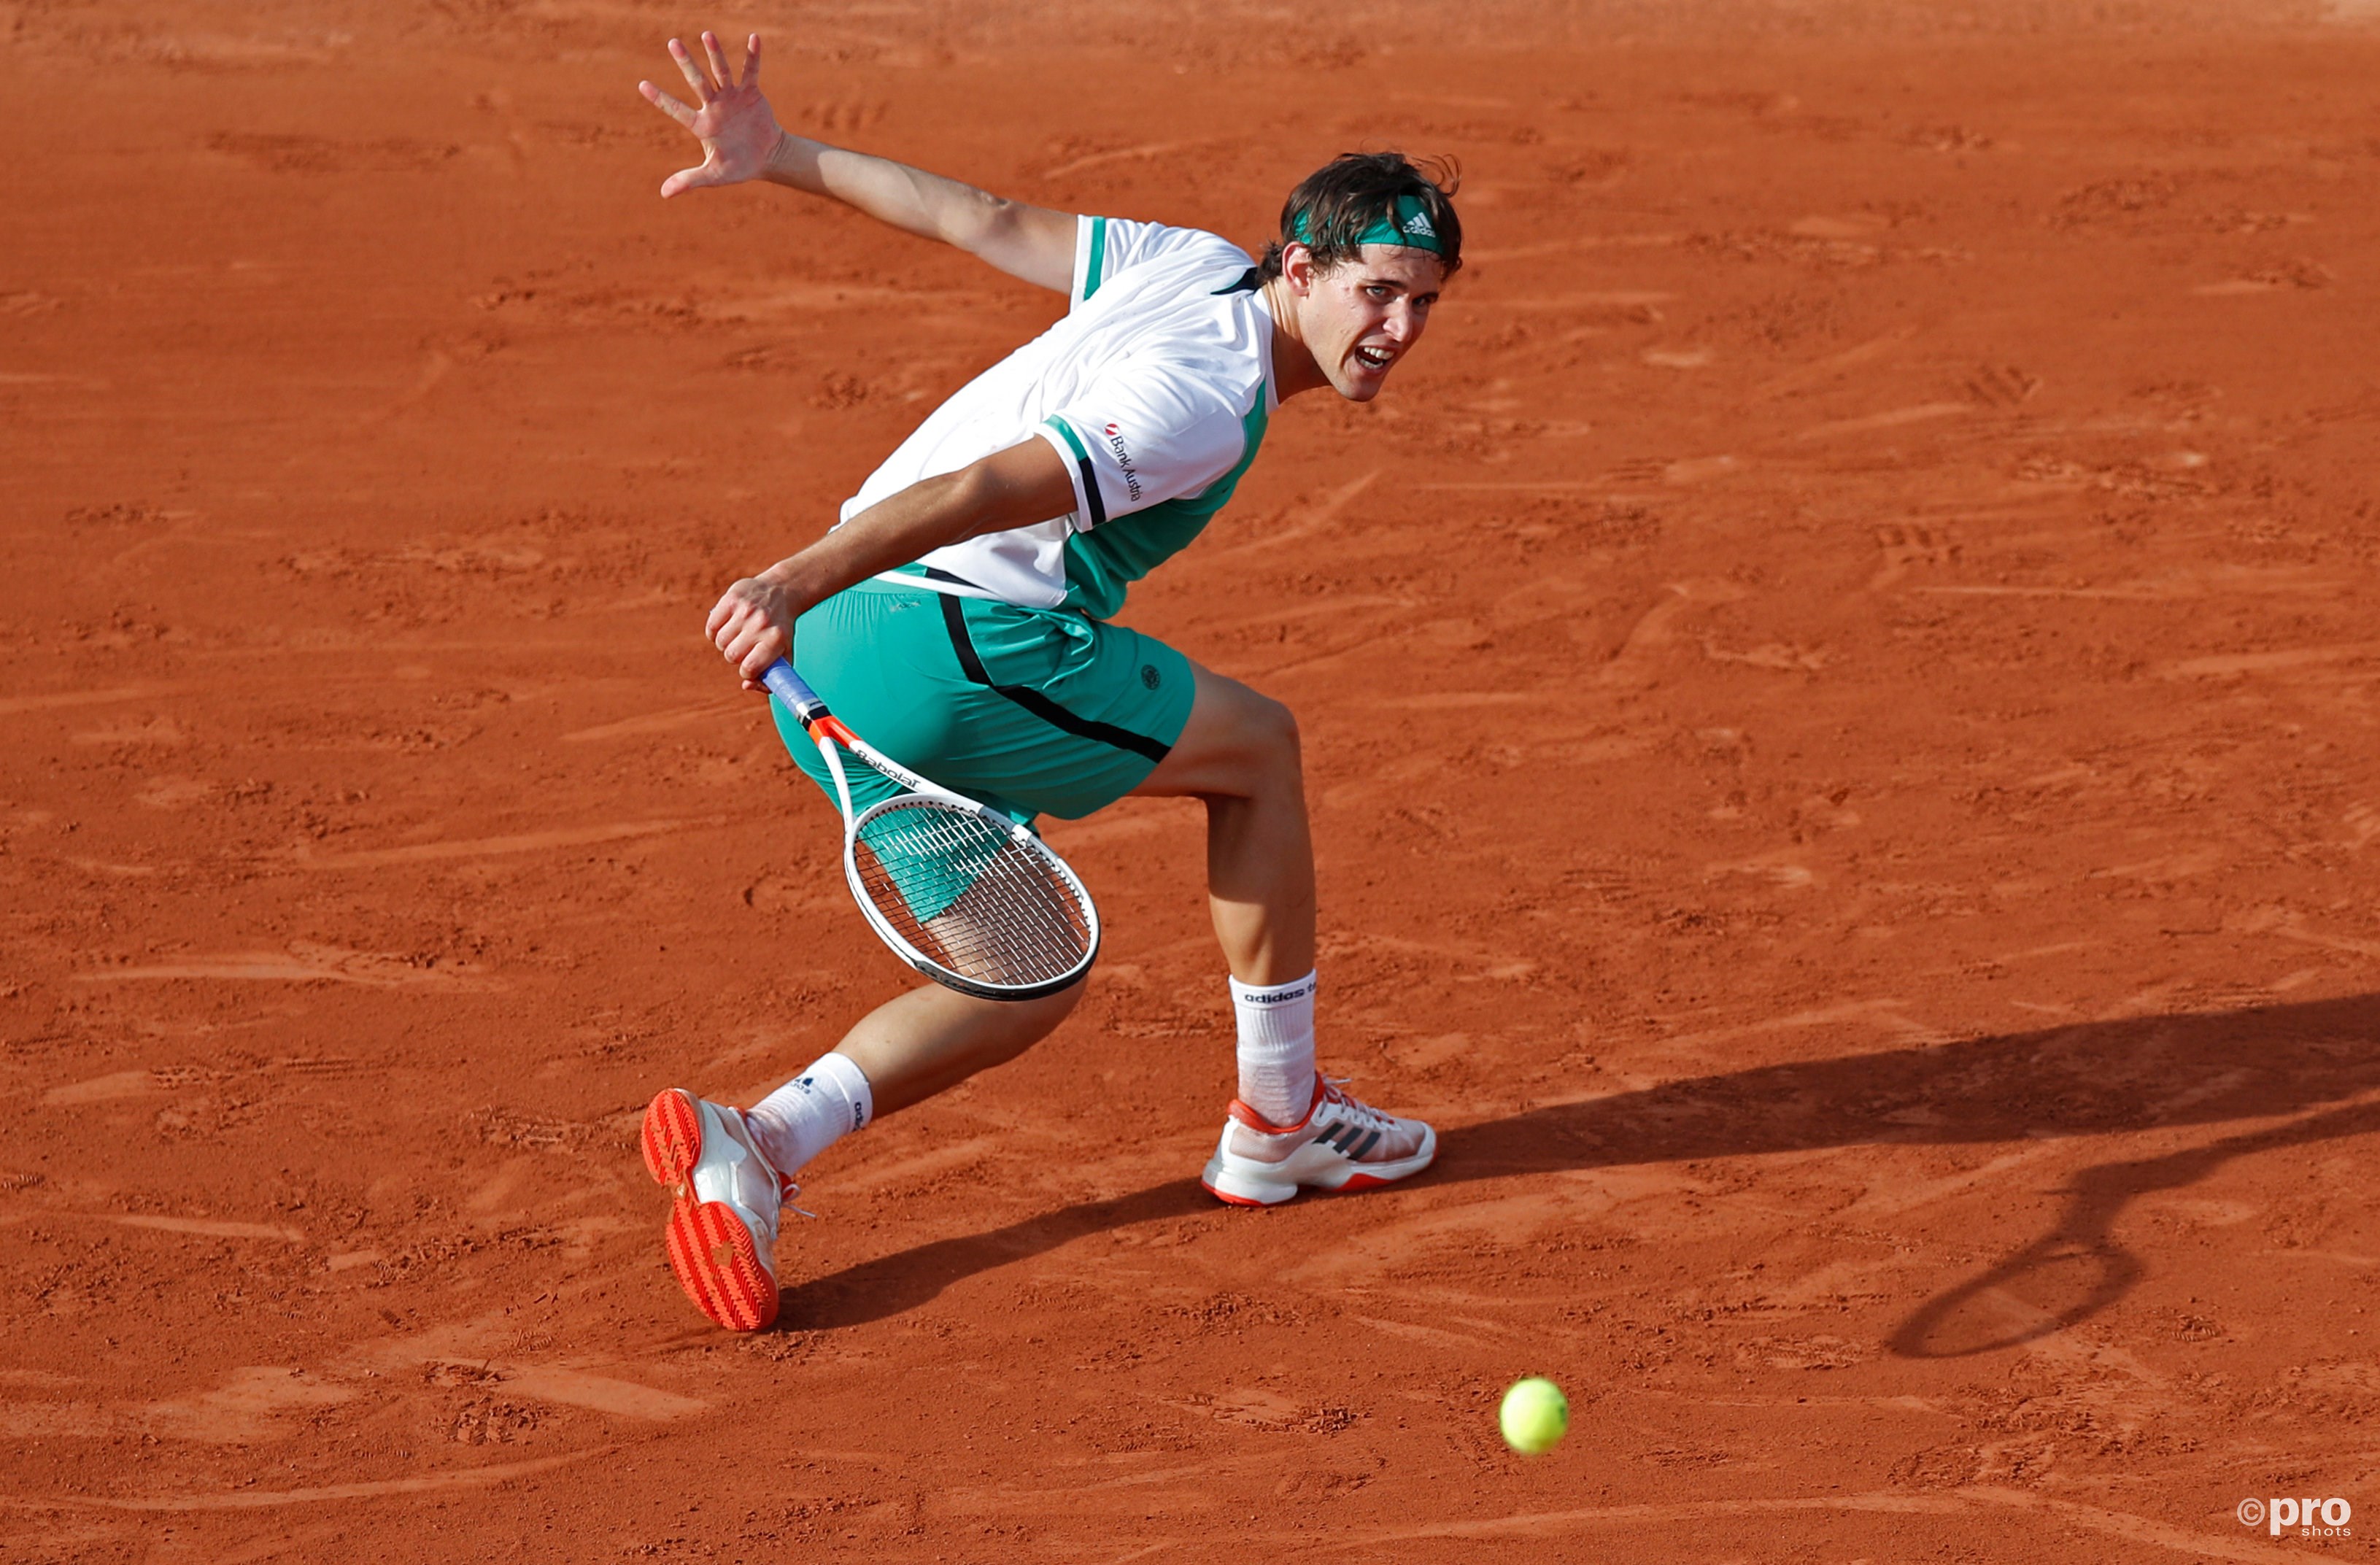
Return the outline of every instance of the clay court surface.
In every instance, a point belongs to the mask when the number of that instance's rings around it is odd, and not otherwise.
[[[0,49],[0,1091],[13,1118],[0,1162],[0,1553],[22,1560],[455,1559],[2038,1561],[2370,1559],[2380,1519],[2380,32],[2357,7],[2029,4],[1200,7],[868,6],[22,4]],[[1052,318],[1058,299],[783,191],[654,195],[689,144],[633,90],[700,25],[768,30],[770,93],[786,122],[1056,206],[1198,224],[1260,244],[1290,183],[1340,149],[1386,143],[1461,159],[1471,261],[1380,404],[1292,403],[1234,504],[1123,616],[1302,713],[1324,891],[1323,1060],[1369,1098],[1441,1126],[1439,1167],[1406,1188],[1261,1213],[1220,1208],[1195,1183],[1231,1086],[1230,1014],[1204,913],[1196,807],[1139,803],[1051,829],[1111,924],[1089,1000],[1037,1053],[832,1150],[786,1227],[783,1326],[749,1340],[709,1328],[671,1282],[634,1128],[661,1086],[751,1102],[904,981],[841,889],[834,822],[699,636],[721,588],[803,541],[934,401]],[[1570,1389],[1574,1434],[1537,1462],[1496,1440],[1494,1398],[1527,1372]],[[2275,1537],[2234,1507],[2276,1495],[2350,1502],[2353,1537]]]

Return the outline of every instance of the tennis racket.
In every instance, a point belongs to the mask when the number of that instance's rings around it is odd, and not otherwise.
[[[1021,1001],[1058,992],[1082,977],[1096,957],[1100,932],[1097,910],[1078,878],[1038,836],[1003,815],[938,785],[886,758],[857,737],[782,658],[763,673],[762,683],[792,713],[821,752],[846,826],[844,857],[847,881],[864,916],[883,942],[917,971],[958,991],[988,999]],[[845,751],[905,790],[856,815],[840,751]]]

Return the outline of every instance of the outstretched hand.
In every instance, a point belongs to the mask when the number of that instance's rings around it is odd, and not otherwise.
[[[717,36],[707,30],[699,36],[710,67],[707,75],[678,39],[670,39],[667,48],[693,92],[698,106],[689,106],[647,80],[638,83],[641,95],[699,138],[706,156],[699,165],[678,171],[663,182],[660,193],[664,199],[687,189],[740,183],[761,175],[784,135],[758,84],[760,45],[758,33],[748,36],[741,80],[730,70]]]

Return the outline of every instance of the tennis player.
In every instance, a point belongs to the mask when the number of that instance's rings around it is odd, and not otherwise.
[[[798,645],[801,673],[856,731],[904,765],[1023,820],[1087,816],[1127,795],[1198,797],[1208,808],[1209,900],[1237,1018],[1237,1092],[1201,1183],[1223,1202],[1269,1207],[1311,1189],[1366,1189],[1415,1175],[1435,1157],[1433,1129],[1362,1104],[1316,1070],[1316,891],[1296,723],[1284,706],[1114,622],[1130,584],[1189,544],[1231,496],[1281,402],[1322,388],[1368,402],[1420,338],[1445,279],[1459,266],[1461,230],[1447,190],[1397,153],[1344,154],[1297,186],[1261,261],[1209,232],[1030,207],[951,179],[784,132],[759,89],[759,39],[749,39],[739,75],[707,31],[702,62],[671,41],[691,104],[642,82],[643,95],[701,140],[703,162],[665,180],[662,196],[759,179],[840,200],[903,232],[948,243],[1069,301],[1064,318],[952,395],[874,471],[824,538],[726,589],[706,629],[747,686]],[[667,1089],[648,1109],[642,1144],[651,1172],[675,1193],[666,1245],[676,1278],[706,1316],[731,1330],[766,1328],[779,1308],[772,1249],[794,1176],[835,1140],[1023,1052],[1068,1015],[1083,986],[1033,1001],[990,1001],[929,984],[880,1006],[800,1075],[746,1110]],[[787,712],[774,713],[787,750],[824,789],[821,759]],[[856,809],[897,791],[874,772],[853,769]]]

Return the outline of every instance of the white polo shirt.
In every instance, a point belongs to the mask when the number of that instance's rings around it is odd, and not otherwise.
[[[1034,607],[1069,607],[1103,620],[1121,609],[1129,584],[1188,544],[1226,501],[1257,452],[1277,399],[1270,359],[1274,327],[1244,250],[1212,233],[1103,217],[1080,218],[1068,315],[955,393],[909,436],[840,509],[844,521],[907,487],[1037,436],[1051,443],[1074,478],[1075,507],[1064,516],[936,550],[883,579]]]

